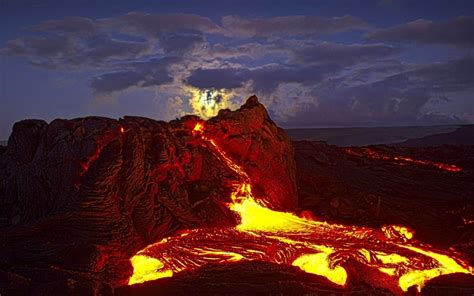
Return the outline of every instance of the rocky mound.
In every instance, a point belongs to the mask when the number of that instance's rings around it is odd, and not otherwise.
[[[2,235],[0,252],[1,282],[14,286],[3,288],[15,290],[15,285],[31,291],[46,294],[50,291],[60,291],[67,294],[74,291],[95,292],[125,283],[131,273],[129,258],[137,251],[147,245],[171,234],[178,229],[233,224],[236,218],[222,204],[230,195],[231,184],[236,175],[197,142],[191,131],[200,119],[194,116],[188,116],[169,123],[145,118],[128,117],[118,120],[96,117],[67,120],[58,119],[49,124],[39,120],[27,120],[16,123],[6,148],[0,156],[0,200]],[[206,123],[206,129],[234,160],[246,169],[256,190],[255,195],[267,198],[276,209],[295,209],[297,197],[293,146],[285,133],[274,124],[256,97],[252,97],[238,111],[222,110],[219,115]]]

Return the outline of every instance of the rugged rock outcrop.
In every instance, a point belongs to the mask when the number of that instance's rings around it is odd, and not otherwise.
[[[125,283],[131,273],[128,259],[137,251],[147,245],[171,234],[179,229],[230,224],[235,223],[235,216],[221,203],[230,197],[231,183],[237,176],[215,158],[193,135],[192,131],[199,119],[193,115],[169,123],[136,117],[128,117],[118,120],[96,117],[67,120],[55,120],[49,124],[39,120],[26,120],[15,124],[7,147],[0,156],[0,201],[2,229],[0,260],[2,283],[23,281],[30,290],[47,292],[56,288],[64,293],[83,289],[97,291]],[[276,209],[295,209],[297,197],[293,146],[285,133],[274,124],[256,97],[252,97],[237,111],[222,110],[218,116],[205,123],[205,132],[223,146],[228,154],[246,169],[256,190],[255,196],[269,199]]]

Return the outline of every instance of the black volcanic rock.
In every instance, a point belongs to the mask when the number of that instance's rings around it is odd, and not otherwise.
[[[422,294],[428,296],[460,295],[472,296],[474,292],[474,276],[467,274],[450,274],[446,275],[440,276],[429,281],[422,290]]]
[[[131,287],[125,287],[131,272],[129,258],[142,248],[181,229],[235,224],[235,217],[223,204],[229,197],[232,182],[236,180],[236,174],[214,156],[191,132],[200,119],[195,116],[186,116],[170,123],[139,117],[126,117],[119,120],[97,117],[52,121],[25,120],[15,124],[7,147],[0,146],[0,294],[5,295],[140,295],[150,293],[260,294],[389,295],[387,291],[363,281],[363,272],[359,272],[361,279],[341,288],[320,277],[304,273],[294,267],[257,262],[245,262],[222,266],[208,266],[203,269]],[[221,110],[218,115],[205,123],[205,135],[210,137],[249,174],[255,197],[268,199],[272,207],[281,210],[310,210],[323,220],[378,227],[384,224],[402,224],[415,229],[417,238],[443,248],[453,247],[473,258],[474,226],[474,146],[445,146],[426,148],[409,148],[378,146],[341,148],[320,142],[291,142],[284,132],[273,123],[264,107],[252,96],[238,111]],[[472,293],[472,276],[451,275],[430,281],[422,292],[428,295],[442,291],[447,295]],[[458,165],[462,171],[444,171],[429,162]],[[404,162],[400,157],[408,157],[422,162]]]
[[[116,295],[123,296],[168,295],[329,295],[342,294],[348,290],[332,283],[324,277],[306,273],[295,267],[255,261],[256,262],[244,262],[221,265],[209,265],[199,270],[181,273],[171,278],[166,278],[148,282],[143,284],[116,288]],[[368,288],[366,292],[377,290]]]
[[[48,295],[48,287],[43,285],[45,275],[67,294],[83,288],[84,283],[91,283],[88,288],[96,292],[103,288],[98,282],[105,282],[113,286],[125,283],[132,272],[129,259],[134,253],[147,245],[171,234],[177,229],[235,224],[235,216],[221,203],[230,197],[231,183],[238,177],[203,146],[191,132],[200,119],[194,116],[187,116],[182,119],[168,123],[140,117],[128,117],[118,120],[99,117],[91,117],[68,120],[57,119],[48,124],[43,121],[27,120],[15,124],[6,149],[0,156],[0,200],[2,231],[0,262],[3,279],[24,279],[32,289]],[[270,199],[277,208],[296,209],[296,190],[295,167],[292,144],[286,134],[271,121],[265,109],[253,96],[237,111],[222,110],[216,117],[206,123],[206,133],[224,146],[226,152],[247,170],[257,189],[255,195]]]
[[[474,240],[473,224],[474,216],[474,146],[448,146],[417,148],[405,148],[380,145],[344,148],[320,142],[294,141],[297,166],[297,178],[299,198],[299,205],[302,209],[310,210],[321,219],[340,223],[365,225],[376,227],[386,224],[395,224],[408,226],[415,230],[417,238],[429,243],[447,246],[458,244],[467,252],[472,253],[472,244]],[[439,168],[430,162],[457,165],[462,171],[447,171]],[[428,162],[427,164],[397,160],[396,158],[408,157],[415,160]],[[365,151],[375,152],[377,157],[366,156]],[[387,159],[376,158],[382,156]]]

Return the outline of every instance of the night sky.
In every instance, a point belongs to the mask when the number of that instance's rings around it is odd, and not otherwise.
[[[474,123],[474,1],[422,1],[418,0],[330,1],[306,0],[278,1],[160,1],[156,0],[106,1],[0,0],[0,139],[8,138],[13,123],[24,118],[41,118],[47,120],[98,115],[117,118],[128,114],[168,120],[190,113],[211,117],[219,107],[237,108],[249,95],[256,94],[268,109],[272,118],[283,127],[399,126]]]

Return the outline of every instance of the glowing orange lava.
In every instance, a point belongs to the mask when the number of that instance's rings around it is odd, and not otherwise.
[[[373,159],[378,159],[392,162],[396,164],[413,164],[429,166],[433,166],[440,170],[451,172],[459,172],[463,169],[456,165],[452,164],[441,163],[428,160],[415,159],[405,156],[392,156],[386,155],[376,150],[364,147],[365,148],[360,148],[360,152],[352,148],[342,148],[345,153],[361,157],[365,157]]]
[[[388,225],[380,229],[332,224],[301,217],[291,213],[271,210],[264,202],[253,197],[250,180],[244,169],[227,155],[212,138],[205,134],[203,123],[197,123],[192,132],[216,157],[228,165],[238,175],[228,207],[240,217],[240,223],[234,227],[221,227],[189,230],[162,240],[145,248],[132,257],[133,274],[129,280],[130,285],[165,277],[170,277],[182,271],[196,269],[211,263],[225,263],[248,260],[256,260],[296,266],[306,272],[322,276],[338,285],[346,285],[350,276],[344,266],[351,259],[361,263],[368,268],[377,270],[380,277],[387,281],[392,281],[402,291],[407,291],[410,286],[421,288],[426,281],[443,274],[460,273],[473,273],[473,269],[464,261],[446,252],[438,250],[414,240],[412,231],[404,226]]]

